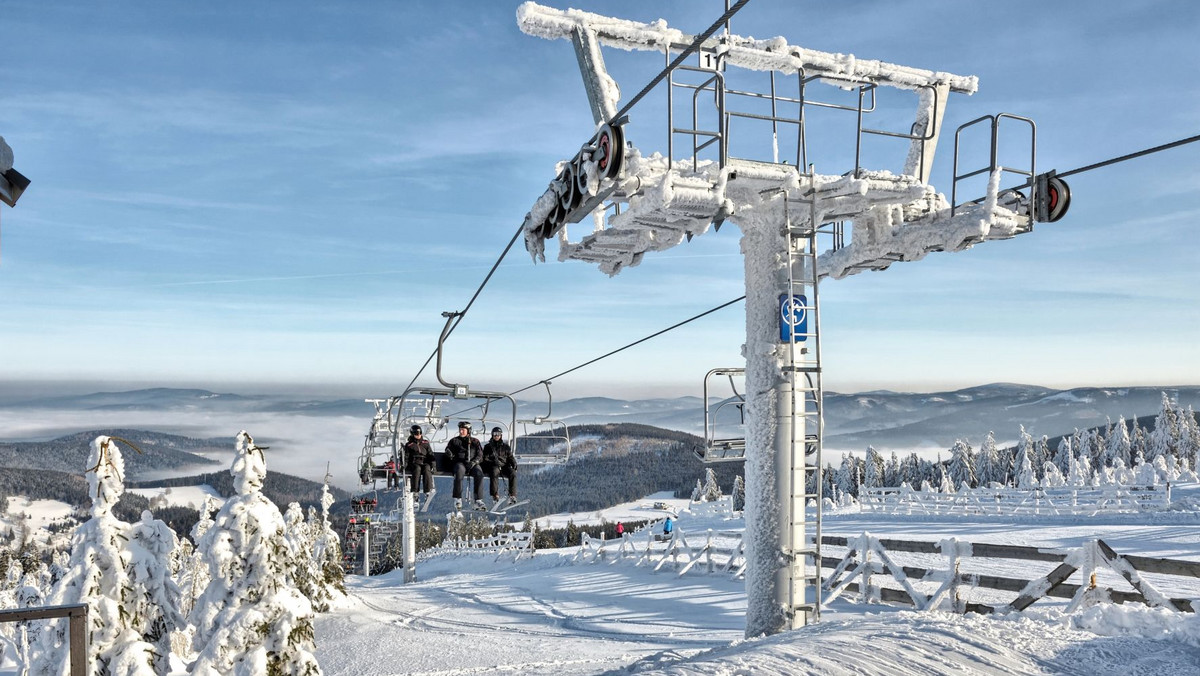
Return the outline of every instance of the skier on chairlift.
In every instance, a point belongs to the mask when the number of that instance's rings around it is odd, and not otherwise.
[[[494,427],[491,431],[491,439],[483,449],[482,471],[489,479],[489,486],[490,496],[494,504],[499,502],[499,494],[498,485],[500,476],[508,479],[508,503],[517,503],[516,472],[516,462],[515,457],[509,444],[503,440],[503,430],[499,427]]]
[[[415,424],[410,427],[410,435],[404,447],[406,466],[410,479],[410,491],[417,494],[420,486],[427,495],[434,490],[433,478],[434,454],[428,441],[423,438],[422,428]]]
[[[455,509],[461,509],[462,501],[462,481],[468,473],[474,481],[474,500],[477,509],[486,510],[486,506],[482,501],[483,473],[480,465],[482,461],[482,448],[478,440],[471,436],[471,423],[461,420],[458,424],[458,435],[450,440],[446,448],[446,453],[454,475],[453,494]]]

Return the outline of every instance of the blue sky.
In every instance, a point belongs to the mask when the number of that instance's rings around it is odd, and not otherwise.
[[[570,44],[524,36],[515,25],[516,2],[51,3],[9,0],[0,7],[7,65],[0,77],[0,130],[32,185],[17,207],[0,213],[0,380],[85,380],[98,385],[150,384],[333,389],[384,394],[406,385],[435,345],[443,311],[462,308],[553,174],[553,165],[590,136],[592,124]],[[826,387],[843,391],[881,388],[923,390],[1005,381],[1058,386],[1200,383],[1200,316],[1194,296],[1200,284],[1200,143],[1072,177],[1073,204],[1067,218],[1020,237],[822,285]],[[948,194],[953,128],[982,114],[1007,111],[1037,120],[1039,169],[1063,170],[1200,133],[1200,75],[1194,54],[1200,7],[1188,1],[1103,3],[817,2],[754,0],[733,20],[735,34],[786,38],[795,45],[980,77],[979,93],[951,99],[933,184]],[[646,260],[612,279],[583,263],[533,263],[518,243],[447,346],[446,376],[479,388],[515,390],[743,294],[737,229],[728,227]],[[740,304],[556,382],[556,396],[696,394],[708,368],[739,364],[744,322]],[[699,32],[721,12],[720,1],[573,1],[570,6]],[[628,96],[662,66],[661,56],[605,50],[609,67]],[[629,137],[646,152],[661,149],[661,91],[633,112]],[[854,148],[844,143],[817,166],[841,167]]]

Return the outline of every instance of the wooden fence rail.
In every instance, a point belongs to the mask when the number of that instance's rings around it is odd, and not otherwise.
[[[1183,560],[1120,555],[1100,539],[1089,541],[1079,548],[1064,550],[964,542],[951,539],[935,543],[882,539],[864,534],[855,538],[828,536],[821,538],[824,545],[845,547],[848,553],[840,559],[823,557],[822,565],[835,571],[825,579],[826,603],[845,592],[858,593],[860,598],[905,603],[924,610],[947,604],[952,610],[985,613],[1025,609],[1041,598],[1050,597],[1071,599],[1070,610],[1106,599],[1117,603],[1134,602],[1186,612],[1195,612],[1191,599],[1168,598],[1142,577],[1139,572],[1200,579],[1200,562]],[[959,572],[959,565],[964,558],[1039,561],[1059,564],[1043,576],[1031,580]],[[946,567],[938,569],[896,566],[888,552],[940,554],[947,558]],[[999,606],[964,601],[959,594],[963,586],[1018,593],[1010,603]],[[1131,592],[1097,586],[1097,573],[1105,569],[1116,572],[1129,583]],[[911,585],[913,579],[941,584],[933,594],[925,595]],[[902,588],[896,589],[872,585],[871,576],[886,575]],[[1080,572],[1081,584],[1073,584],[1066,581],[1076,572]]]
[[[0,622],[17,622],[59,618],[68,618],[69,676],[84,676],[87,672],[87,622],[88,606],[84,604],[69,605],[0,610]]]
[[[822,546],[847,548],[843,558],[823,556],[820,564],[825,571],[823,604],[846,594],[856,594],[860,599],[909,604],[923,610],[944,607],[960,612],[988,613],[1023,609],[1044,597],[1069,599],[1071,609],[1105,600],[1121,603],[1134,602],[1186,612],[1197,611],[1190,598],[1168,598],[1143,578],[1142,573],[1200,580],[1200,562],[1118,554],[1102,540],[1092,540],[1075,549],[1056,549],[947,540],[930,542],[877,538],[865,533],[857,537],[823,535]],[[581,546],[572,561],[586,563],[632,561],[635,566],[651,565],[656,572],[668,566],[679,576],[696,570],[742,577],[745,571],[744,544],[741,531],[709,531],[689,534],[678,528],[668,537],[646,531],[645,537],[626,534],[614,541],[582,535]],[[975,558],[996,564],[1000,559],[1056,564],[1049,572],[1039,578],[1027,579],[960,571],[962,561]],[[970,587],[1016,594],[1011,603],[992,605],[964,600],[962,592]],[[945,557],[944,567],[928,568],[896,564],[893,553],[936,555]],[[1097,573],[1107,568],[1128,581],[1129,591],[1098,587]],[[927,595],[916,588],[915,582],[938,584],[936,590]],[[876,584],[873,578],[886,575],[897,588]],[[1081,583],[1067,582],[1078,571]]]
[[[932,515],[959,514],[1011,516],[1016,515],[1059,515],[1092,516],[1101,513],[1135,513],[1166,510],[1171,504],[1171,486],[1167,484],[1145,486],[1107,485],[1092,487],[1040,487],[1032,489],[992,488],[975,488],[952,493],[917,491],[907,487],[863,487],[859,489],[859,501],[864,511],[894,514],[911,514]]]

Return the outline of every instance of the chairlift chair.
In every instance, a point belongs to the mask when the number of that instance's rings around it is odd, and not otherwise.
[[[745,395],[739,391],[735,378],[745,379],[745,368],[714,368],[706,374],[703,385],[704,419],[704,446],[694,449],[695,455],[704,463],[742,461],[745,457]],[[732,394],[713,403],[710,399],[710,390],[723,379],[728,383],[728,389]]]
[[[519,466],[540,466],[566,464],[569,460],[571,449],[571,441],[568,427],[565,422],[552,418],[552,397],[548,381],[541,381],[547,392],[547,415],[517,420],[512,443],[516,460]]]

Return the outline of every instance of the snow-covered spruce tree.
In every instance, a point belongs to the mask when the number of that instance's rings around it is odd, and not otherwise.
[[[724,496],[718,484],[715,472],[711,467],[705,469],[705,481],[703,495],[703,500],[709,502],[714,502],[719,500]]]
[[[101,435],[92,442],[88,463],[89,495],[92,501],[91,518],[77,529],[72,540],[72,554],[66,574],[56,583],[47,600],[48,605],[88,604],[88,662],[93,675],[147,675],[166,672],[169,658],[169,633],[178,625],[177,596],[166,569],[175,543],[174,533],[163,523],[143,516],[142,522],[132,527],[116,518],[111,511],[123,493],[124,463],[115,439]],[[62,674],[66,667],[66,623],[58,622],[58,626],[47,627],[38,635],[30,672],[36,675]]]
[[[1073,457],[1066,480],[1068,485],[1074,487],[1084,487],[1091,484],[1092,476],[1090,465],[1089,455],[1086,450],[1081,450],[1077,456]]]
[[[176,581],[181,591],[181,612],[186,616],[190,615],[198,598],[205,590],[211,578],[208,569],[208,563],[200,550],[193,545],[188,559],[185,563],[186,573],[181,573]],[[211,495],[206,497],[199,511],[199,517],[191,531],[191,542],[198,543],[213,524],[212,515],[216,510],[216,502]]]
[[[844,453],[841,465],[836,471],[834,479],[839,491],[849,496],[857,496],[860,479],[856,462],[850,455]]]
[[[874,488],[883,487],[884,463],[882,458],[876,450],[872,446],[868,446],[865,459],[862,483],[863,487]]]
[[[1031,490],[1038,487],[1039,483],[1032,466],[1032,461],[1029,453],[1023,452],[1025,447],[1019,447],[1016,461],[1017,463],[1017,473],[1015,478],[1016,488],[1024,490]],[[1022,433],[1027,439],[1028,435],[1024,435],[1024,431],[1022,427]]]
[[[315,559],[315,539],[304,519],[303,509],[298,502],[291,502],[284,514],[285,534],[293,558],[291,563],[293,583],[298,591],[312,602],[317,594],[319,583],[320,571]]]
[[[1145,457],[1147,462],[1153,462],[1157,457],[1170,454],[1177,454],[1178,441],[1178,413],[1167,395],[1164,391],[1161,395],[1161,409],[1155,420],[1154,428],[1148,436]]]
[[[949,478],[953,485],[960,487],[965,484],[969,487],[974,487],[978,484],[977,476],[975,454],[970,445],[964,440],[956,439],[950,451],[951,455],[948,468]]]
[[[702,500],[704,493],[704,489],[701,480],[698,478],[690,498],[691,502],[698,502]]]
[[[1021,424],[1014,465],[1016,475],[1014,479],[1015,485],[1020,488],[1034,488],[1037,484],[1037,475],[1033,465],[1034,459],[1034,446],[1032,438]],[[1025,477],[1025,469],[1029,469],[1029,475],[1033,480],[1033,484],[1027,485],[1021,480]]]
[[[1044,466],[1042,485],[1046,487],[1061,487],[1066,485],[1066,481],[1055,463],[1051,461],[1047,461]]]
[[[883,485],[889,487],[897,487],[901,484],[900,473],[900,461],[895,451],[892,451],[889,458],[884,467]]]
[[[744,510],[746,497],[745,492],[745,486],[744,481],[741,475],[736,475],[732,491],[732,508],[736,513]]]
[[[1180,409],[1179,422],[1179,461],[1183,470],[1195,472],[1196,468],[1196,461],[1200,459],[1200,424],[1196,420],[1196,413],[1189,405],[1186,411]]]
[[[144,640],[154,646],[153,673],[162,674],[170,670],[169,657],[171,653],[171,632],[185,623],[180,611],[181,595],[171,575],[170,568],[178,542],[176,534],[165,522],[155,519],[148,510],[142,512],[141,520],[129,527],[127,549],[130,553],[129,578],[134,591],[135,612],[131,617],[131,624]]]
[[[1051,458],[1051,452],[1049,446],[1049,439],[1047,435],[1044,435],[1035,442],[1033,455],[1031,459],[1034,463],[1034,467],[1039,473],[1045,462]]]
[[[190,671],[203,676],[234,674],[241,676],[272,676],[321,674],[314,654],[313,613],[310,602],[295,589],[289,564],[293,556],[284,532],[284,520],[277,507],[260,492],[266,473],[265,457],[250,435],[242,430],[236,437],[236,454],[230,469],[236,494],[228,499],[196,546],[206,561],[211,580],[190,614],[196,628],[194,646],[199,654]]]
[[[1069,473],[1072,460],[1074,455],[1072,451],[1072,437],[1063,434],[1060,440],[1055,454],[1052,461],[1058,468],[1060,473],[1065,476]]]
[[[939,492],[945,494],[952,494],[957,492],[951,479],[946,469],[946,466],[939,462],[938,466],[940,474]]]
[[[1128,426],[1123,416],[1121,416],[1106,440],[1106,464],[1115,467],[1118,459],[1127,467],[1130,463],[1132,458],[1131,449],[1131,441]]]
[[[329,508],[336,501],[329,490],[328,476],[322,488],[321,507],[321,525],[320,534],[317,538],[315,555],[321,563],[322,569],[322,587],[330,599],[335,595],[345,595],[344,580],[344,571],[339,537],[333,529],[329,517]]]
[[[993,483],[1003,483],[1002,471],[1000,467],[999,453],[996,446],[993,432],[989,431],[984,440],[976,457],[977,479],[979,487],[987,487]]]

